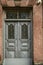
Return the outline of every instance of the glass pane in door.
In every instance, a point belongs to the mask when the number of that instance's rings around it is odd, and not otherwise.
[[[22,36],[21,34],[22,39],[28,39],[28,27],[25,23],[22,25],[22,30],[21,32]]]
[[[8,25],[8,39],[14,39],[14,32],[15,26],[13,24],[9,24],[11,25]]]

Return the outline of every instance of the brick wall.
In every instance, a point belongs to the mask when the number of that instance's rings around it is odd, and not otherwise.
[[[19,6],[24,7],[28,7],[32,6],[33,8],[33,47],[34,61],[36,63],[42,63],[43,61],[43,49],[42,36],[42,5],[40,4],[41,5],[36,5],[35,0],[31,1],[33,0],[29,1],[28,0],[26,1],[22,1],[20,5],[19,1],[18,4],[16,1],[18,7]],[[5,16],[3,14],[3,10],[2,6],[14,7],[13,6],[15,7],[15,5],[14,1],[11,2],[10,0],[9,2],[6,0],[1,0],[0,9],[0,55],[2,60],[3,58],[3,34],[2,30],[3,26],[1,25],[3,25],[2,16]],[[0,63],[2,62],[1,60]]]
[[[34,42],[34,59],[36,63],[37,63],[41,62],[39,63],[43,62],[43,49],[42,36],[42,5],[40,4],[41,5],[36,6],[38,5],[34,5],[33,8],[33,30],[34,28],[33,32],[34,36],[33,34],[34,40],[33,39]]]

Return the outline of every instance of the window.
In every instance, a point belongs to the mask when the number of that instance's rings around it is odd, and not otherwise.
[[[25,24],[23,24],[22,27],[22,36],[21,34],[22,38],[23,39],[28,39],[28,26]]]
[[[17,17],[17,13],[13,11],[8,11],[6,15],[7,15],[7,19],[16,19]]]
[[[15,25],[12,24],[8,25],[8,39],[14,39],[14,26]]]
[[[25,11],[7,11],[6,15],[7,17],[5,18],[10,19],[27,19],[31,18],[31,13],[27,11],[23,12]]]

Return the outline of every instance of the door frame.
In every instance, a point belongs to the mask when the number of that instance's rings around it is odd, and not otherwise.
[[[4,41],[3,46],[3,61],[5,57],[4,55],[5,53],[4,47],[5,49],[5,21],[10,21],[8,20],[12,21],[11,20],[15,21],[19,21],[17,20],[22,21],[22,20],[25,21],[31,21],[31,24],[32,28],[31,26],[32,30],[32,63],[34,61],[33,58],[33,20],[31,19],[6,19],[6,8],[4,8],[5,12],[5,17],[2,19],[4,19],[3,24],[3,43]],[[31,8],[30,6],[29,8]]]

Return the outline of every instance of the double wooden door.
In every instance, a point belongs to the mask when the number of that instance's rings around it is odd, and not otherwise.
[[[31,21],[5,21],[5,43],[4,47],[5,45],[4,49],[4,53],[5,51],[4,56],[4,64],[2,65],[13,65],[11,64],[16,65],[32,65],[32,42],[31,37],[32,39],[32,33],[31,35],[32,31],[32,28],[31,30],[32,24],[31,26]]]

